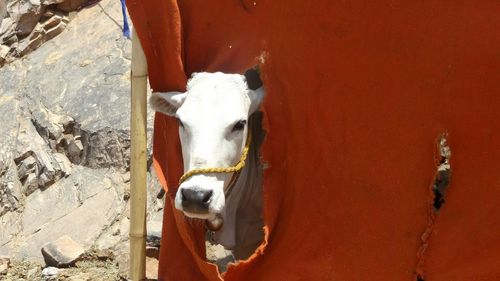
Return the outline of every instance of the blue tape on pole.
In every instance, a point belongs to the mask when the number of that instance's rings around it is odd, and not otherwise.
[[[119,0],[121,1],[123,20],[123,34],[126,38],[130,39],[131,38],[130,33],[130,28],[128,22],[126,10],[126,0]]]

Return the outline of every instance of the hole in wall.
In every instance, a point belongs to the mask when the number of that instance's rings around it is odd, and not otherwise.
[[[435,213],[439,211],[445,202],[445,195],[450,181],[451,173],[450,159],[451,155],[451,150],[448,144],[447,133],[440,136],[438,144],[439,158],[439,163],[436,174],[432,189],[434,194],[433,206]]]

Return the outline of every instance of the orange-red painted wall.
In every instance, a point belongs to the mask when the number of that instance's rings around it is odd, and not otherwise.
[[[427,281],[475,280],[486,281],[500,280],[500,113],[500,1],[311,1],[289,0],[222,1],[128,0],[128,7],[148,58],[151,84],[154,90],[182,90],[190,73],[197,71],[241,72],[258,62],[257,57],[263,55],[262,74],[267,93],[264,106],[268,136],[263,149],[264,157],[270,166],[265,172],[264,193],[268,243],[247,262],[229,269],[224,280],[416,280],[418,273]],[[168,192],[160,262],[160,280],[219,280],[216,268],[204,261],[203,223],[186,220],[171,204],[181,169],[176,123],[161,115],[156,116],[154,142],[155,165]],[[451,150],[452,176],[443,207],[437,214],[432,210],[433,194],[431,189],[437,166],[437,139],[446,132]]]

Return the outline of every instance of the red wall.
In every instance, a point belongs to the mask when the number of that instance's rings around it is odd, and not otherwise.
[[[129,9],[148,57],[151,83],[154,90],[178,90],[184,87],[186,76],[195,71],[217,71],[240,72],[257,63],[257,57],[263,55],[262,73],[267,94],[264,106],[268,136],[264,148],[264,157],[271,167],[265,171],[264,193],[268,243],[250,261],[229,269],[224,280],[416,280],[418,275],[430,281],[471,280],[500,280],[500,206],[500,116],[497,112],[500,104],[500,1],[490,1],[285,1],[220,1],[128,0]],[[203,224],[185,220],[167,199],[160,265],[160,280],[219,280],[215,267],[204,262]],[[162,115],[157,115],[155,131],[155,165],[164,184],[169,186],[169,194],[173,196],[181,172],[179,148],[175,124]],[[434,213],[432,187],[438,161],[437,140],[442,133],[447,133],[452,154],[451,159],[452,175],[443,206],[438,213]]]

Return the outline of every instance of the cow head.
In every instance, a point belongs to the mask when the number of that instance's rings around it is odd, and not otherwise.
[[[255,89],[247,75],[219,73],[197,73],[193,74],[187,85],[187,92],[155,92],[151,97],[150,102],[153,109],[176,118],[179,123],[179,133],[183,157],[184,171],[187,172],[195,169],[217,167],[229,167],[234,165],[239,161],[247,140],[249,116],[257,110],[263,98],[263,91],[262,87]],[[205,173],[192,175],[180,185],[175,198],[175,207],[190,217],[210,220],[221,214],[225,206],[225,199],[224,189],[229,183],[232,177],[232,173]]]

